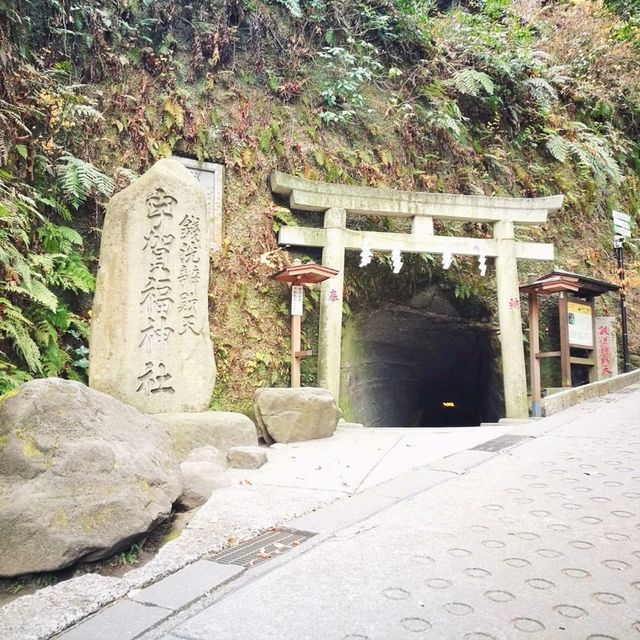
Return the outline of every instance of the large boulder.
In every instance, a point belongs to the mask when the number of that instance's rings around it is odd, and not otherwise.
[[[57,570],[80,560],[97,560],[123,548],[169,515],[172,505],[181,494],[182,485],[177,462],[164,425],[113,398],[79,383],[52,378],[28,382],[15,393],[0,400],[0,576],[8,577],[27,573]]]
[[[254,395],[254,408],[257,422],[267,443],[275,442],[284,443],[330,437],[334,433],[341,414],[331,393],[327,389],[304,387],[302,388],[259,388]]]
[[[257,445],[258,441],[256,428],[253,422],[243,414],[233,412],[213,411],[205,412],[164,414],[157,414],[152,417],[166,425],[176,453],[180,461],[184,461],[193,449],[206,446],[213,446],[222,453],[226,453],[228,449],[237,446],[246,446]]]

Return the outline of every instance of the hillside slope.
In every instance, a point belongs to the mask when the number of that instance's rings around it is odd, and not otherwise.
[[[640,164],[640,19],[629,3],[591,1],[481,0],[436,3],[430,0],[366,0],[352,4],[329,0],[99,1],[36,0],[0,3],[0,394],[32,376],[55,375],[83,379],[87,366],[86,336],[105,200],[159,158],[177,154],[226,164],[224,246],[212,259],[211,321],[219,373],[215,407],[246,409],[255,386],[288,384],[288,309],[285,289],[269,280],[270,273],[288,263],[290,255],[278,247],[274,231],[296,220],[272,198],[266,179],[273,168],[311,179],[413,190],[530,197],[565,193],[565,207],[544,226],[527,232],[530,237],[556,243],[558,267],[616,280],[611,244],[611,210],[620,209],[638,219]],[[405,299],[432,283],[444,288],[454,304],[464,304],[480,317],[492,311],[493,278],[481,278],[471,260],[459,259],[446,273],[430,255],[407,258],[402,273],[392,278],[387,256],[379,255],[368,270],[358,270],[356,257],[348,261],[346,291],[349,310],[375,306],[382,300]],[[640,354],[639,245],[629,243],[627,253],[631,351]],[[305,340],[313,344],[315,305],[311,295]],[[314,381],[313,359],[306,362],[303,381]],[[464,232],[487,235],[488,228],[470,224]],[[380,221],[360,223],[401,229],[401,223]],[[616,313],[616,301],[612,297],[601,311]],[[522,264],[522,274],[548,266]]]

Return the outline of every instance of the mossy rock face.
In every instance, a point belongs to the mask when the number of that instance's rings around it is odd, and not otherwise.
[[[107,395],[95,391],[79,383],[53,378],[28,382],[0,405],[0,531],[0,576],[9,577],[29,573],[52,571],[66,567],[81,559],[95,560],[115,552],[168,516],[174,501],[180,496],[182,485],[177,462],[164,425]]]

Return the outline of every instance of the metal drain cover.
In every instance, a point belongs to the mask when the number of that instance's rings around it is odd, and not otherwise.
[[[316,535],[315,533],[288,529],[273,529],[259,535],[254,538],[222,551],[212,556],[211,559],[219,563],[239,565],[247,568],[252,567],[278,556],[292,549]]]
[[[506,434],[497,438],[490,440],[470,449],[473,450],[493,452],[497,452],[514,445],[522,441],[530,438],[530,436],[520,435]]]

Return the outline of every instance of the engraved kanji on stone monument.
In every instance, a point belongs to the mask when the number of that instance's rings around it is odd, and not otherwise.
[[[617,339],[616,333],[615,318],[611,317],[595,317],[595,331],[596,335],[595,342],[596,361],[597,371],[597,380],[601,380],[618,375]]]
[[[90,339],[90,385],[148,413],[192,412],[207,410],[215,381],[215,366],[208,322],[208,266],[209,234],[205,195],[200,185],[182,165],[173,160],[161,160],[140,178],[110,201],[104,225]]]

